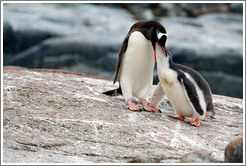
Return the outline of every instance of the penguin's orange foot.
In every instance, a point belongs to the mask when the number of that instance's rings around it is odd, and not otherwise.
[[[132,111],[143,111],[139,108],[141,107],[136,106],[138,105],[132,104],[130,105],[128,105],[128,109],[130,109]]]
[[[139,108],[141,107],[139,107],[130,100],[127,101],[128,106],[128,110],[129,109],[132,111],[143,111]]]
[[[190,124],[194,126],[199,127],[200,125],[200,119],[198,118],[196,118],[195,121],[190,121]]]
[[[160,112],[161,114],[161,110],[153,107],[149,106],[146,100],[142,100],[141,102],[144,110],[150,112]]]
[[[179,116],[173,116],[169,115],[169,117],[170,117],[181,120],[183,121],[185,118],[185,117],[181,115]]]
[[[157,112],[161,113],[163,112],[159,109],[149,106],[145,106],[143,109],[146,111],[151,112]]]

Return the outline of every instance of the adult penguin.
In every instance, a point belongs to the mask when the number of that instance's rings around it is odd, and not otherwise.
[[[134,97],[138,98],[142,105],[144,110],[148,111],[157,112],[161,110],[155,108],[148,105],[147,98],[151,90],[152,85],[153,81],[153,74],[155,62],[154,57],[154,48],[155,44],[162,36],[166,36],[166,31],[164,27],[159,23],[155,21],[141,21],[136,23],[131,27],[122,44],[120,49],[114,80],[114,84],[119,77],[119,88],[112,90],[103,92],[103,94],[114,96],[113,95],[123,94],[124,97],[129,109],[133,111],[141,111],[140,107],[136,105],[133,101]]]

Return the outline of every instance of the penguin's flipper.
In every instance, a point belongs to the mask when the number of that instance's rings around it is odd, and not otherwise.
[[[128,44],[129,36],[130,38],[131,33],[129,32],[123,42],[120,49],[117,63],[115,75],[114,79],[114,83],[116,82],[119,74],[120,69],[123,56],[123,55],[125,52],[127,48]]]
[[[201,115],[203,115],[204,112],[203,111],[199,103],[199,101],[198,94],[194,90],[195,88],[193,84],[187,79],[185,79],[179,78],[178,80],[180,81],[184,89],[186,96],[190,101],[193,107],[196,111],[198,113]],[[196,118],[195,121],[190,121],[189,123],[194,126],[199,127],[200,125],[200,118]],[[192,89],[193,87],[193,91]]]
[[[187,99],[191,102],[192,106],[197,113],[201,116],[203,116],[205,111],[202,108],[200,104],[199,97],[196,91],[196,89],[193,83],[188,79],[184,79],[182,78],[186,77],[183,73],[178,76],[178,78],[179,82],[183,85],[182,86],[184,89]]]
[[[162,84],[159,82],[152,95],[150,102],[150,106],[156,108],[158,107],[165,94],[165,93],[162,87]]]
[[[122,91],[120,86],[119,88],[107,91],[101,93],[109,96],[115,96],[122,95]]]

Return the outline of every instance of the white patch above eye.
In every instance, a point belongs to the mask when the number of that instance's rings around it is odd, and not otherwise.
[[[168,34],[159,32],[157,36],[159,40],[160,38],[161,40],[161,37],[165,35],[166,37],[167,35]]]

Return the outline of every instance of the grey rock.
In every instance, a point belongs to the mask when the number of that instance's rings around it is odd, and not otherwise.
[[[188,125],[188,121],[179,121],[168,117],[169,114],[173,114],[173,109],[165,98],[163,100],[160,107],[163,113],[135,112],[129,111],[122,96],[111,97],[100,94],[104,91],[118,87],[109,80],[97,78],[93,76],[65,71],[46,69],[30,69],[11,67],[4,67],[3,74],[3,163],[95,163],[126,163],[138,158],[145,162],[179,163],[182,157],[188,153],[196,151],[208,151],[214,159],[214,162],[223,162],[224,158],[225,148],[231,140],[243,136],[243,100],[224,96],[213,95],[216,114],[214,119],[208,119],[201,121],[201,126],[198,128]]]
[[[211,152],[209,151],[195,151],[193,152],[192,152],[188,154],[187,154],[182,157],[180,162],[183,163],[213,163],[217,161],[211,157]]]
[[[223,64],[235,63],[239,63],[240,59],[242,62],[243,48],[243,42],[242,15],[234,14],[225,14],[205,14],[195,19],[193,19],[182,17],[178,18],[176,17],[164,18],[159,20],[166,28],[168,32],[167,46],[170,50],[174,56],[179,56],[185,59],[192,60],[193,58],[196,62],[196,59],[202,57],[211,58],[222,57],[217,60],[215,58],[215,61],[221,60]],[[225,23],[231,25],[229,26],[225,26]],[[210,61],[214,59],[212,59],[207,61]],[[239,65],[242,66],[242,64]]]

